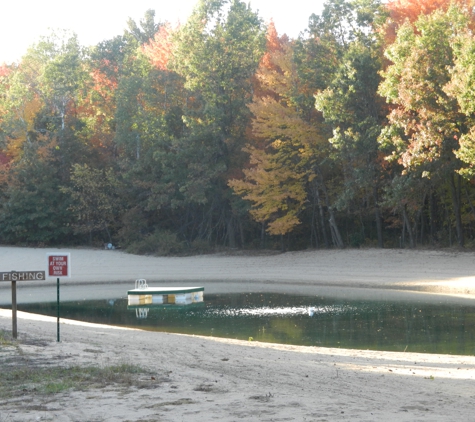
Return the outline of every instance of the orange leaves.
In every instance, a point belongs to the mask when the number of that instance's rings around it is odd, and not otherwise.
[[[114,91],[117,87],[118,83],[116,77],[109,77],[103,72],[99,69],[95,69],[91,72],[91,76],[93,80],[94,85],[92,89],[99,93],[104,99],[111,94],[110,93]]]
[[[113,114],[113,106],[115,92],[118,86],[118,69],[117,65],[112,64],[108,59],[103,59],[98,67],[95,68],[90,71],[90,75],[92,84],[89,96],[90,98],[90,105],[85,104],[82,105],[82,111],[97,115],[98,116],[104,113],[109,114]],[[100,106],[97,97],[97,93],[102,100],[102,104]],[[88,110],[89,105],[92,110]],[[100,108],[102,112],[98,112]]]
[[[255,116],[252,123],[253,134],[258,138],[263,139],[271,139],[277,137],[284,139],[291,139],[295,143],[306,145],[318,143],[321,139],[319,132],[316,127],[302,120],[295,108],[288,107],[280,102],[270,97],[265,97],[249,105],[250,109]]]
[[[54,151],[58,145],[56,137],[49,137],[45,135],[38,135],[36,140],[38,145],[37,152],[37,157],[43,161],[47,162],[47,161],[51,160]]]
[[[416,22],[420,15],[428,15],[439,9],[447,11],[451,4],[455,4],[467,10],[471,10],[472,0],[393,0],[388,2],[386,6],[389,12],[389,18],[383,29],[387,45],[394,42],[398,30],[407,20],[411,23]]]
[[[261,60],[260,65],[266,68],[270,69],[275,68],[271,58],[274,53],[278,51],[282,51],[282,45],[283,47],[282,41],[279,37],[273,21],[272,19],[268,25],[266,37],[267,41],[266,46],[266,52],[263,56]]]
[[[87,97],[79,106],[78,110],[82,115],[87,116],[95,121],[95,125],[102,127],[101,132],[107,127],[106,121],[112,119],[115,112],[115,95],[118,85],[118,81],[117,70],[111,67],[114,71],[112,75],[109,75],[100,69],[99,68],[93,69],[90,73],[92,81],[92,85]]]
[[[11,71],[11,70],[5,63],[0,65],[0,78],[3,77],[8,76],[8,75]]]
[[[269,80],[278,70],[279,66],[276,62],[276,56],[278,52],[284,52],[284,46],[288,44],[288,41],[286,37],[279,37],[274,24],[272,20],[268,25],[266,36],[267,40],[265,53],[261,59],[259,65],[259,70],[253,79],[253,85],[254,97],[269,96],[273,96],[274,89],[267,89],[269,85],[274,85],[275,89],[275,83]]]
[[[116,92],[118,87],[119,73],[118,65],[114,62],[108,59],[103,58],[97,62],[89,73],[90,79],[88,82],[89,88],[85,97],[81,98],[76,105],[76,114],[87,123],[87,140],[88,144],[100,154],[104,154],[111,146],[113,137],[113,126],[112,122],[116,111]]]
[[[172,54],[173,44],[172,46],[171,35],[173,32],[169,24],[163,24],[155,35],[154,39],[142,46],[142,51],[152,64],[155,67],[161,70],[167,70],[167,66]]]
[[[426,178],[433,174],[450,174],[460,166],[456,159],[459,146],[458,139],[467,129],[468,122],[455,98],[451,97],[451,90],[455,87],[450,83],[455,74],[451,70],[454,65],[454,45],[459,45],[459,33],[465,34],[470,16],[452,5],[446,12],[438,10],[429,15],[421,15],[414,24],[414,29],[407,23],[401,27],[393,44],[388,50],[388,56],[393,63],[383,74],[384,79],[380,86],[380,91],[395,107],[388,117],[390,125],[383,130],[379,140],[393,150],[388,159],[397,160],[404,168],[404,173],[417,172]],[[464,75],[467,71],[466,64],[463,68]]]
[[[253,203],[251,214],[257,222],[268,222],[268,233],[275,235],[283,235],[293,230],[300,222],[298,216],[307,198],[304,185],[305,175],[295,171],[288,166],[281,166],[279,153],[269,153],[252,147],[245,150],[250,153],[250,158],[253,168],[243,170],[246,180],[230,180],[229,185],[237,193]],[[276,152],[282,146],[276,143]]]
[[[21,156],[23,149],[23,143],[27,140],[29,132],[34,130],[35,119],[38,113],[44,105],[42,101],[36,96],[29,100],[25,99],[22,107],[16,110],[17,119],[22,124],[18,124],[16,128],[9,136],[6,151],[7,154],[14,159],[16,159]]]
[[[26,122],[26,130],[28,131],[33,130],[34,120],[37,114],[43,106],[43,102],[36,96],[31,100],[26,102],[23,111],[23,115],[22,119]]]
[[[281,44],[280,48],[272,53],[269,57],[270,67],[261,63],[256,78],[260,81],[261,91],[255,92],[253,102],[248,106],[253,115],[252,128],[253,135],[257,138],[271,140],[277,138],[289,140],[294,144],[308,145],[314,145],[320,142],[322,138],[317,128],[311,123],[303,119],[293,97],[298,94],[299,85],[295,67],[292,61],[292,45],[288,42]]]
[[[268,34],[268,50],[259,67],[256,77],[259,89],[254,92],[253,102],[248,106],[253,115],[252,126],[252,133],[256,140],[254,146],[249,146],[244,150],[249,153],[251,168],[243,170],[244,180],[230,180],[229,185],[238,194],[252,203],[251,214],[256,221],[267,223],[267,232],[273,235],[283,235],[292,231],[300,222],[298,217],[304,208],[307,200],[306,186],[312,175],[310,162],[314,157],[315,147],[322,139],[317,128],[310,122],[305,120],[300,113],[295,97],[299,95],[299,85],[295,67],[292,60],[293,52],[291,43],[278,38],[274,28],[271,24]]]
[[[437,9],[447,9],[452,2],[452,0],[395,0],[388,2],[387,7],[389,9],[391,18],[395,23],[402,24],[407,18],[411,22],[415,22],[421,13],[426,15],[431,13]]]

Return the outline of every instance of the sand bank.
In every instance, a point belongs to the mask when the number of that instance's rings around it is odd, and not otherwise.
[[[277,345],[132,330],[62,320],[60,343],[55,342],[56,319],[20,313],[18,325],[20,342],[16,345],[0,345],[0,363],[3,368],[19,359],[27,360],[32,365],[111,365],[117,363],[133,363],[147,369],[127,388],[111,384],[105,388],[45,395],[25,389],[21,396],[0,400],[0,421],[52,420],[57,421],[239,421],[426,421],[473,421],[475,357],[365,351]],[[372,292],[395,292],[405,299],[422,294],[426,297],[471,301],[475,292],[475,262],[471,253],[386,250],[313,251],[259,256],[216,255],[178,258],[159,258],[132,256],[119,251],[85,250],[70,250],[73,262],[73,277],[63,283],[77,292],[92,284],[112,286],[142,277],[153,283],[199,283],[211,289],[248,288],[302,292],[324,289],[362,295]],[[0,271],[42,269],[47,249],[2,248],[0,252]],[[0,330],[11,331],[11,311],[0,310]],[[32,283],[22,288],[26,290],[35,288]],[[8,293],[8,282],[0,290]]]

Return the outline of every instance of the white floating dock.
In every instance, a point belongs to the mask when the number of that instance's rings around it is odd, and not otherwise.
[[[154,305],[169,304],[184,305],[203,302],[204,287],[148,287],[145,283],[145,287],[136,288],[128,291],[128,306],[145,305]]]

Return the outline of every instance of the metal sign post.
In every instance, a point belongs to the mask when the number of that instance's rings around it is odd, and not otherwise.
[[[12,301],[12,336],[15,340],[17,337],[17,308],[16,281],[22,281],[45,280],[45,271],[11,271],[9,272],[0,272],[0,281],[11,281]]]
[[[11,282],[12,300],[12,337],[17,340],[17,309],[16,288],[16,281],[12,280]]]
[[[71,277],[71,258],[70,253],[59,254],[57,253],[47,253],[47,259],[48,277],[57,277],[57,342],[60,342],[60,277]]]
[[[61,279],[57,278],[57,342],[60,342],[60,280]]]

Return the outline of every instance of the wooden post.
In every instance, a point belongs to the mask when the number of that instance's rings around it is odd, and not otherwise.
[[[13,270],[9,272],[0,272],[0,282],[7,281],[11,281],[12,307],[12,336],[15,340],[17,337],[17,301],[16,282],[18,281],[45,280],[45,271],[38,270],[30,271],[15,271]]]

